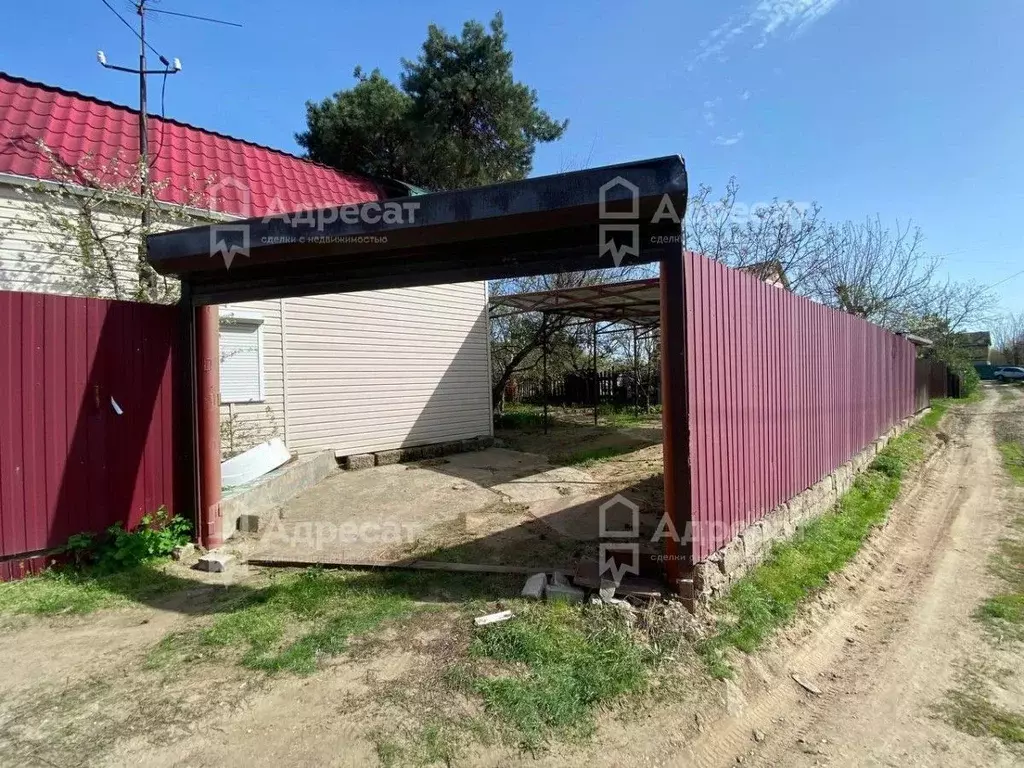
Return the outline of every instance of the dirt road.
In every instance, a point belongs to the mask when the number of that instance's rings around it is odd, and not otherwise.
[[[1024,660],[1011,649],[993,647],[972,615],[981,602],[1000,588],[986,565],[1022,499],[1004,474],[993,434],[993,419],[1024,419],[1024,399],[1015,391],[1016,402],[990,388],[982,405],[950,414],[944,426],[945,444],[933,455],[895,508],[888,526],[822,598],[811,618],[792,631],[761,664],[753,661],[743,677],[764,682],[733,694],[735,715],[707,730],[679,764],[705,766],[736,764],[801,766],[806,765],[1020,765],[1021,758],[994,739],[970,737],[952,728],[940,714],[950,690],[976,691],[988,685],[982,678],[990,674],[1000,681],[994,694],[1009,709],[1024,710]],[[820,693],[812,693],[793,680],[794,675]]]

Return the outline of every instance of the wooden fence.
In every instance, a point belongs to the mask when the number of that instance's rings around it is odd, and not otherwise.
[[[16,578],[43,565],[42,553],[63,545],[71,534],[87,531],[98,532],[118,521],[130,527],[162,505],[175,511],[174,472],[177,433],[172,403],[178,357],[179,311],[174,307],[28,293],[0,292],[0,493],[0,579]]]

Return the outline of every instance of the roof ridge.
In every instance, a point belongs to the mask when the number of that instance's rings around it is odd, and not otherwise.
[[[332,167],[297,155],[287,151],[195,125],[179,120],[147,112],[147,118],[193,130],[206,134],[267,151],[317,167],[348,178],[362,178],[373,181],[370,177],[344,172]],[[34,87],[51,92],[112,108],[124,110],[134,115],[138,115],[140,110],[132,107],[58,86],[51,85],[10,74],[0,69],[0,79]]]

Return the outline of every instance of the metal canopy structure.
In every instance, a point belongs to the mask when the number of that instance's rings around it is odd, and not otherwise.
[[[549,427],[549,379],[548,375],[549,315],[578,318],[592,325],[592,364],[593,420],[596,427],[599,420],[600,395],[598,372],[598,335],[611,333],[632,332],[632,381],[634,414],[639,415],[638,379],[639,375],[638,341],[640,330],[656,330],[660,327],[661,309],[661,294],[660,277],[646,279],[561,288],[490,297],[490,318],[495,319],[518,314],[538,312],[542,314],[542,390],[543,428],[546,435]],[[598,322],[608,322],[612,327],[598,328]]]
[[[181,466],[191,468],[182,490],[195,500],[199,537],[209,549],[220,545],[219,347],[216,304],[221,303],[458,282],[607,268],[615,264],[660,263],[665,509],[677,531],[687,530],[690,513],[687,448],[689,441],[685,391],[685,295],[681,229],[687,203],[687,176],[682,157],[667,157],[474,188],[223,223],[151,235],[147,239],[147,259],[156,272],[182,279],[184,375],[181,383],[184,447]],[[665,568],[669,584],[685,590],[679,577],[691,551],[671,537],[665,540]],[[415,213],[397,218],[382,215],[382,206],[396,204]]]
[[[157,273],[177,276],[190,284],[192,301],[198,305],[293,296],[468,281],[612,267],[612,252],[601,244],[613,242],[626,265],[659,261],[667,243],[679,250],[680,220],[686,210],[687,186],[685,167],[678,155],[649,160],[455,191],[441,192],[204,226],[152,235],[148,239],[148,259]],[[222,255],[234,246],[237,251],[228,267]],[[382,216],[382,206],[403,211],[402,215]]]
[[[504,308],[508,310],[505,314],[539,312],[550,315],[565,315],[593,321],[619,322],[639,326],[657,325],[660,314],[660,294],[659,277],[647,279],[564,288],[502,296],[493,296],[490,301],[492,308]],[[500,316],[492,311],[492,317]]]

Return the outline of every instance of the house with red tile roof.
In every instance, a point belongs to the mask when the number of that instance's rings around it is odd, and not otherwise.
[[[473,283],[254,302],[221,307],[221,399],[225,450],[235,453],[272,436],[282,437],[289,448],[302,454],[331,449],[339,456],[471,438],[492,434],[486,283]],[[0,290],[81,293],[80,264],[71,257],[78,245],[50,227],[39,197],[59,188],[63,195],[49,196],[48,207],[97,185],[130,192],[138,178],[139,111],[82,94],[0,73]],[[288,153],[151,114],[147,121],[154,195],[169,227],[383,199],[388,194],[385,182],[345,174]],[[75,205],[67,203],[66,215],[75,216]]]

